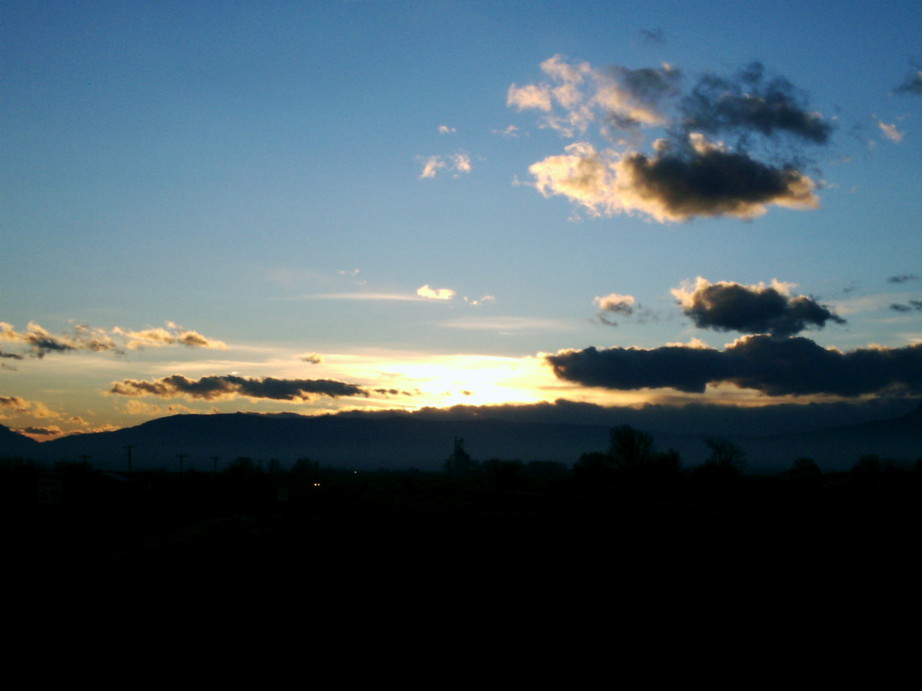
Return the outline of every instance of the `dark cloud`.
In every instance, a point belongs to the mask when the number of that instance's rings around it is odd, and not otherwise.
[[[922,96],[922,70],[914,69],[909,72],[899,86],[894,90],[897,93],[916,95]]]
[[[17,428],[15,432],[26,435],[45,436],[56,436],[62,434],[62,430],[56,426],[41,427],[29,426],[30,427]]]
[[[714,380],[715,372],[721,377],[727,374],[720,369],[724,366],[724,358],[720,352],[712,349],[698,349],[681,346],[667,346],[650,350],[631,348],[614,348],[598,350],[592,347],[579,351],[564,351],[546,357],[557,377],[589,386],[621,390],[636,390],[650,388],[672,388],[687,392],[702,393],[709,382]]]
[[[919,280],[919,276],[912,274],[902,274],[888,277],[887,282],[898,284],[916,280]]]
[[[679,107],[684,119],[683,126],[686,132],[698,131],[710,134],[737,134],[742,145],[748,143],[751,132],[770,137],[789,135],[813,144],[826,144],[831,134],[833,126],[820,115],[808,109],[805,96],[783,77],[768,78],[761,63],[753,62],[730,78],[707,75],[701,77],[689,95],[682,99]]]
[[[47,354],[51,352],[65,352],[78,350],[76,347],[53,336],[37,336],[29,338],[28,342],[33,353],[37,358],[42,358]]]
[[[17,354],[0,351],[0,359],[11,359],[22,360],[24,356]]]
[[[672,291],[682,306],[684,313],[700,328],[708,328],[720,331],[737,331],[743,333],[766,333],[782,337],[790,336],[810,327],[822,328],[829,321],[841,324],[846,322],[812,298],[803,295],[791,296],[786,285],[776,282],[769,286],[763,284],[750,286],[729,282],[711,283],[699,277],[694,286],[686,286]]]
[[[678,85],[681,79],[681,72],[673,68],[641,68],[633,69],[620,66],[612,66],[611,70],[616,80],[624,91],[639,102],[649,106],[659,106],[665,99],[679,95]]]
[[[14,331],[10,325],[6,324],[0,325],[3,329],[0,335],[5,340],[22,343],[28,347],[34,357],[42,358],[47,354],[53,352],[63,352],[74,351],[79,349],[73,340],[66,337],[54,336],[37,324],[29,323],[25,332],[21,333]]]
[[[654,29],[640,29],[639,34],[643,42],[652,45],[663,45],[665,42],[664,31],[660,28],[656,28]]]
[[[656,217],[668,220],[686,220],[696,216],[733,216],[750,219],[765,212],[767,203],[799,208],[812,208],[818,205],[812,180],[793,168],[779,168],[761,162],[745,154],[722,150],[700,140],[695,150],[680,154],[669,153],[651,158],[641,153],[630,154],[620,163],[630,186],[622,187],[622,193],[629,192],[638,201],[632,204]]]
[[[378,388],[373,390],[376,393],[386,396],[391,395],[396,395],[411,396],[418,395],[411,392],[405,391],[400,390],[392,388]]]
[[[772,396],[823,394],[851,397],[886,391],[902,394],[922,394],[922,344],[900,348],[866,348],[848,352],[826,349],[803,337],[780,339],[762,335],[744,337],[722,351],[713,349],[669,346],[647,350],[634,348],[588,349],[577,351],[563,351],[546,357],[557,377],[585,385],[620,390],[668,387],[687,392],[703,393],[707,384],[730,383],[744,389],[753,389]]]
[[[909,300],[907,304],[900,304],[894,303],[889,306],[891,310],[899,312],[909,312],[914,310],[918,311],[922,311],[922,300]]]
[[[183,396],[195,399],[214,400],[243,396],[251,398],[294,401],[310,399],[317,396],[337,397],[344,396],[368,396],[367,391],[355,385],[334,380],[308,379],[245,378],[234,375],[207,376],[197,380],[189,379],[181,375],[172,375],[152,381],[128,379],[113,383],[108,393],[129,396],[144,396],[149,395],[165,398]]]

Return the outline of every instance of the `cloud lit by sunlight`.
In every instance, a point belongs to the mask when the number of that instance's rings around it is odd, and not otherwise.
[[[455,290],[444,288],[437,289],[431,288],[429,284],[426,284],[417,289],[416,294],[424,298],[440,300],[450,300],[455,296],[456,292]]]

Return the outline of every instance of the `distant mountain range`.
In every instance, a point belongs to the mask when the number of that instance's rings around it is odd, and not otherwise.
[[[276,459],[287,465],[300,457],[337,467],[439,469],[453,450],[453,439],[463,437],[466,451],[476,460],[547,460],[574,463],[583,452],[606,450],[611,426],[628,423],[653,435],[657,449],[676,448],[686,466],[704,462],[709,450],[703,440],[708,436],[720,436],[738,443],[746,453],[751,471],[783,470],[800,457],[812,457],[826,470],[850,468],[863,453],[912,462],[922,457],[922,407],[893,418],[814,430],[758,435],[759,425],[746,427],[751,433],[740,432],[739,426],[689,428],[687,416],[672,425],[661,407],[645,417],[633,413],[602,420],[598,415],[588,423],[515,420],[498,417],[477,417],[472,415],[350,414],[315,416],[248,413],[170,416],[116,431],[74,435],[40,443],[0,426],[0,457],[22,457],[44,462],[78,461],[85,455],[96,469],[127,469],[127,448],[131,447],[133,469],[178,468],[181,453],[185,469],[211,470],[216,456],[220,467],[242,456],[261,462]]]

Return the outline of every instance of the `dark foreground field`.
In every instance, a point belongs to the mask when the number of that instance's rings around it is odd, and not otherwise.
[[[314,468],[307,474],[251,472],[246,474],[162,473],[110,474],[74,467],[52,473],[30,466],[6,469],[3,479],[2,540],[8,563],[76,568],[89,564],[121,566],[221,565],[231,568],[297,568],[317,571],[366,570],[370,577],[390,565],[477,564],[489,569],[520,561],[553,564],[555,568],[612,558],[670,559],[680,553],[694,559],[709,555],[797,553],[802,559],[866,548],[883,551],[913,544],[922,522],[922,473],[915,470],[879,467],[844,473],[786,473],[769,477],[683,471],[667,478],[581,478],[563,465],[537,468],[500,462],[463,478],[416,471],[355,473]]]

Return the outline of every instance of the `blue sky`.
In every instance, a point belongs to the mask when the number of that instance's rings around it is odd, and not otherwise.
[[[329,2],[198,2],[8,2],[0,11],[0,222],[1,422],[39,437],[129,425],[172,412],[249,410],[317,413],[345,409],[577,400],[606,404],[698,400],[754,405],[919,394],[914,345],[922,343],[922,175],[922,94],[920,90],[922,7],[916,2],[757,3],[689,2]],[[880,382],[840,390],[828,381],[808,390],[747,383],[752,373],[710,374],[705,390],[657,378],[628,384],[611,371],[590,383],[574,369],[551,370],[545,354],[634,347],[665,356],[667,343],[725,354],[728,343],[764,337],[769,348],[799,345],[847,355],[874,345],[897,363]],[[742,207],[730,196],[692,199],[714,181],[684,189],[681,201],[667,162],[699,172],[732,163],[739,170],[718,184],[734,184],[740,177],[789,186]],[[815,310],[796,326],[727,317],[728,300],[746,299],[791,320],[795,303]],[[704,117],[693,121],[688,98],[707,84]],[[563,166],[576,160],[592,175],[578,179]],[[762,78],[746,80],[743,72],[756,61],[763,66]]]

